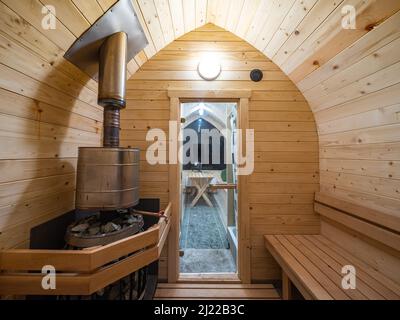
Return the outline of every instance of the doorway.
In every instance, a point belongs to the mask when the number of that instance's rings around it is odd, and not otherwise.
[[[177,161],[176,156],[180,156],[178,145],[179,137],[179,130],[173,125],[169,132],[169,198],[172,205],[171,229],[168,239],[167,265],[168,269],[168,282],[171,283],[191,281],[204,282],[217,282],[222,281],[230,283],[238,283],[247,284],[251,283],[251,237],[248,197],[248,175],[242,171],[253,160],[242,162],[238,165],[237,188],[237,213],[236,230],[237,242],[236,273],[200,274],[197,275],[193,273],[185,274],[180,272],[180,241],[181,227],[180,223],[181,216],[182,196],[184,191],[181,183],[182,177],[182,165]],[[199,90],[189,89],[185,90],[171,89],[167,91],[170,99],[170,120],[174,123],[179,123],[182,128],[181,117],[181,104],[189,102],[236,102],[237,106],[237,127],[241,132],[240,146],[241,154],[247,154],[248,150],[247,146],[248,136],[243,134],[249,130],[249,117],[248,119],[249,100],[252,95],[251,90],[231,90],[227,89],[213,90]]]
[[[237,266],[238,248],[237,231],[238,211],[237,168],[235,163],[237,148],[237,142],[234,136],[238,121],[237,102],[190,101],[180,103],[181,129],[183,133],[182,150],[181,179],[180,183],[182,192],[180,208],[179,257],[179,271],[182,276],[216,274],[237,275]]]

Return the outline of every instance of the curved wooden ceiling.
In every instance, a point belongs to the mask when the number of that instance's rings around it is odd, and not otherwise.
[[[311,89],[324,78],[313,74],[315,70],[319,69],[341,52],[375,29],[375,27],[383,23],[400,9],[400,3],[396,0],[345,0],[236,0],[132,0],[136,10],[142,12],[141,20],[151,44],[144,50],[148,58],[182,35],[208,23],[212,23],[231,32],[250,43],[274,62],[304,91]],[[357,30],[347,30],[342,27],[343,13],[343,7],[353,5],[357,12]],[[323,68],[328,77],[344,67],[336,65]],[[326,71],[329,67],[336,67],[330,73]],[[371,39],[377,36],[372,32]],[[137,60],[140,66],[142,61]],[[391,24],[396,25],[397,20]]]

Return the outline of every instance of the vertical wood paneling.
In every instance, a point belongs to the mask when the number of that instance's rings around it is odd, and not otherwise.
[[[166,44],[161,26],[161,23],[157,13],[156,7],[155,6],[153,0],[137,0],[144,18],[145,25],[146,25],[152,40],[157,51],[161,50]]]
[[[208,0],[196,0],[196,28],[198,28],[202,26],[206,23],[207,19],[207,8]]]
[[[263,51],[267,45],[271,40],[277,31],[282,22],[294,4],[294,0],[284,0],[282,1],[274,1],[268,10],[272,13],[268,15],[268,18],[260,31],[257,41],[256,46],[260,51]]]
[[[260,0],[245,0],[242,9],[240,16],[235,29],[235,34],[242,38],[245,36],[256,13],[256,11],[260,2]]]
[[[265,1],[261,1],[257,9],[256,14],[244,38],[250,43],[256,47],[259,48],[256,44],[257,37],[259,38],[261,30],[265,29],[265,25],[269,18],[269,17],[273,15],[272,7],[274,3],[272,0]]]
[[[169,0],[170,8],[171,15],[173,23],[175,36],[175,39],[180,37],[181,36],[185,33],[185,29],[183,11],[182,0]]]
[[[168,0],[154,0],[160,22],[164,36],[165,43],[167,44],[171,42],[175,39],[174,34],[173,25]]]
[[[196,27],[196,5],[195,0],[184,0],[183,3],[183,12],[184,20],[185,32],[187,33],[195,29]]]
[[[263,234],[275,232],[288,233],[298,232],[303,233],[319,231],[319,222],[313,211],[313,192],[318,190],[318,148],[316,128],[310,108],[296,88],[278,68],[266,58],[259,55],[255,49],[236,37],[232,37],[229,32],[207,25],[199,30],[188,34],[164,49],[146,63],[142,67],[128,82],[128,107],[122,114],[123,123],[122,138],[123,144],[133,146],[143,145],[143,137],[150,128],[168,128],[169,110],[168,89],[254,89],[249,105],[250,128],[256,129],[256,170],[247,180],[251,225],[250,229],[252,250],[251,256],[253,280],[262,280],[279,278],[279,270],[268,253],[263,250]],[[169,196],[166,180],[167,166],[143,166],[142,197],[161,197],[164,205]],[[223,70],[219,79],[212,82],[203,81],[197,76],[196,67],[201,55],[199,44],[214,42],[214,49],[223,62]],[[272,78],[266,76],[266,80],[256,83],[250,81],[249,72],[254,67],[259,67],[267,74],[274,74]],[[226,48],[242,48],[240,52],[233,54]],[[241,74],[240,79],[234,74]],[[168,274],[164,269],[161,274]]]

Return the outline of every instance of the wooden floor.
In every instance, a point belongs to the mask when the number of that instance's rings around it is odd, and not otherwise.
[[[280,296],[272,284],[255,284],[251,285],[229,284],[195,284],[191,283],[187,284],[183,283],[173,284],[167,284],[159,283],[155,296],[155,300],[222,300],[273,300],[280,299]]]

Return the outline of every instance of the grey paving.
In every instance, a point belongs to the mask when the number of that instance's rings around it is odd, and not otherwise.
[[[180,271],[183,273],[232,273],[236,272],[235,262],[232,257],[230,250],[226,249],[184,249],[184,256],[180,260]]]
[[[204,200],[200,199],[197,205],[192,208],[190,207],[191,197],[187,197],[184,209],[185,213],[181,228],[180,248],[184,251],[184,255],[180,260],[180,271],[184,273],[230,273],[236,271],[235,262],[229,249],[229,243],[227,237],[227,232],[220,218],[217,204],[211,194],[210,199],[213,203],[214,207],[207,206]]]
[[[220,219],[217,205],[212,197],[209,198],[214,204],[213,208],[206,205],[203,199],[200,199],[198,203],[195,207],[191,208],[190,205],[190,196],[185,205],[185,214],[181,229],[181,234],[180,245],[181,249],[191,248],[192,249],[229,249],[229,244],[227,238],[227,233]]]

